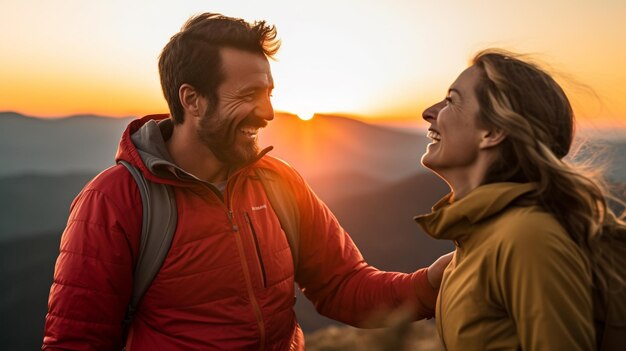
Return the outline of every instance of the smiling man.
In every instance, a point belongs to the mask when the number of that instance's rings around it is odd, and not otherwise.
[[[257,149],[257,133],[275,117],[270,99],[274,84],[268,61],[279,48],[275,28],[262,22],[251,23],[215,14],[203,14],[191,18],[164,48],[159,61],[161,84],[170,109],[170,115],[151,115],[132,122],[122,136],[116,160],[128,162],[140,170],[148,181],[170,185],[175,195],[178,220],[172,243],[160,270],[138,304],[127,338],[123,338],[123,320],[129,304],[140,245],[142,218],[142,201],[137,185],[128,170],[122,165],[113,166],[94,178],[75,199],[62,240],[49,299],[49,311],[46,317],[44,349],[77,349],[118,350],[123,346],[130,350],[303,350],[304,339],[293,310],[295,282],[323,315],[354,325],[363,325],[371,312],[410,305],[416,319],[432,316],[438,285],[449,256],[411,274],[383,272],[368,265],[350,238],[327,208],[291,166]],[[263,185],[255,173],[259,168],[272,172],[293,190],[299,213],[299,245],[291,248]]]

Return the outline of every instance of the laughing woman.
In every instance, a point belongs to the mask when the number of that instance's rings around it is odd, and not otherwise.
[[[619,246],[623,250],[626,237],[624,221],[613,214],[606,204],[604,188],[562,159],[570,150],[574,125],[572,108],[563,90],[546,72],[517,55],[502,51],[491,50],[481,52],[451,86],[445,99],[424,111],[423,118],[430,123],[428,135],[433,141],[422,158],[422,164],[446,181],[452,192],[435,205],[431,214],[416,217],[416,221],[434,238],[454,241],[457,249],[452,262],[445,271],[436,312],[439,333],[447,350],[593,350],[601,343],[611,344],[602,332],[611,329],[602,323],[624,326],[624,288],[620,292],[622,297],[608,301],[593,295],[618,283],[623,285],[624,257],[601,249]],[[622,316],[609,316],[616,304],[621,304]],[[603,301],[604,306],[594,305],[594,301]]]

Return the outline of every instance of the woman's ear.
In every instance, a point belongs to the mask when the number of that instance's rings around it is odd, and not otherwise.
[[[497,146],[501,143],[506,139],[507,135],[502,129],[496,128],[491,129],[483,131],[481,137],[481,141],[479,145],[480,149],[486,149],[491,148]]]
[[[201,106],[203,98],[195,89],[194,87],[186,83],[181,85],[179,89],[179,98],[186,115],[197,117],[201,115],[202,111],[201,110],[202,106]]]

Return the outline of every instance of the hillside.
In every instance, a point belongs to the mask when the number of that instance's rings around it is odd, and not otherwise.
[[[313,179],[350,173],[358,174],[382,181],[396,181],[407,177],[418,171],[426,171],[420,166],[419,161],[428,141],[425,136],[371,125],[348,118],[329,116],[317,116],[307,122],[289,115],[278,115],[260,135],[260,145],[274,145],[274,154],[287,160],[308,179]]]
[[[0,162],[2,166],[0,170],[0,176],[5,176],[26,173],[66,173],[87,172],[96,173],[112,164],[121,134],[130,119],[116,119],[93,116],[79,116],[57,119],[43,119],[28,117],[13,113],[0,113]]]
[[[437,177],[429,173],[414,175],[404,180],[348,198],[340,199],[330,204],[333,211],[344,227],[348,230],[368,262],[381,269],[394,271],[411,272],[417,268],[428,265],[441,255],[452,250],[453,246],[448,242],[435,240],[423,233],[421,229],[413,220],[414,215],[430,212],[431,206],[449,191],[447,185]]]
[[[16,176],[0,178],[0,242],[11,239],[45,232],[58,231],[65,226],[71,202],[82,188],[95,174],[76,173],[78,174],[27,174]]]
[[[27,236],[9,241],[0,241],[0,280],[2,284],[0,291],[0,323],[3,327],[0,331],[0,341],[2,345],[2,350],[33,350],[40,349],[43,335],[44,320],[47,309],[47,297],[51,286],[55,263],[58,252],[60,233],[59,231],[48,233],[32,233]]]
[[[355,173],[374,179],[387,181],[398,180],[410,175],[420,168],[419,159],[427,142],[426,137],[370,125],[344,117],[318,116],[310,121],[303,121],[291,115],[277,114],[275,119],[260,134],[260,146],[274,146],[271,155],[283,158],[294,166],[308,179],[338,174]],[[100,118],[95,116],[78,116],[60,119],[39,119],[6,112],[0,114],[0,170],[0,177],[25,173],[96,173],[113,164],[119,140],[129,119]]]

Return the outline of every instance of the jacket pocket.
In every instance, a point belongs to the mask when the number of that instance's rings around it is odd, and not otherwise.
[[[267,277],[264,263],[260,248],[259,242],[256,231],[248,213],[244,212],[245,217],[251,233],[253,238],[255,248],[261,274],[262,282],[264,288],[267,288]]]

